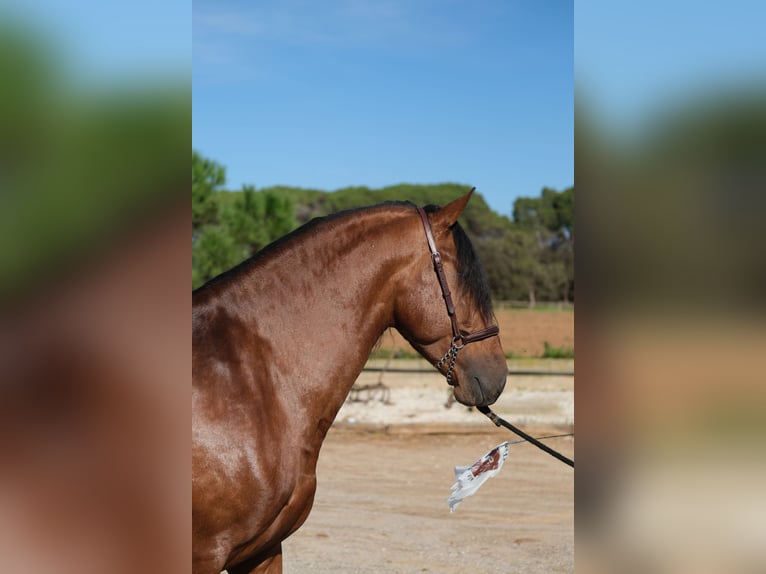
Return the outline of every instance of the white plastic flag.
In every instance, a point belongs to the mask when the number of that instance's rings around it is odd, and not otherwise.
[[[466,497],[474,494],[486,480],[498,474],[509,453],[509,442],[504,442],[488,452],[470,467],[455,467],[454,471],[457,481],[451,488],[452,493],[448,500],[450,512],[454,512],[462,500]]]

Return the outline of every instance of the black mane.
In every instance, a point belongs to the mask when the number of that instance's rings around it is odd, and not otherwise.
[[[457,254],[457,269],[461,288],[466,290],[477,306],[484,321],[488,324],[494,321],[494,316],[492,305],[491,293],[488,281],[481,265],[479,259],[467,234],[460,224],[456,222],[451,228]],[[429,205],[424,208],[427,213],[431,213],[439,209],[439,206]]]

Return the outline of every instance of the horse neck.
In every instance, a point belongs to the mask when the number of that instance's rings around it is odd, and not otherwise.
[[[277,386],[276,394],[287,410],[300,414],[311,424],[329,427],[381,334],[394,322],[394,298],[397,274],[413,261],[415,253],[417,221],[413,211],[392,208],[358,212],[323,223],[295,237],[252,267],[235,290],[239,315],[246,323],[247,331],[262,342],[257,353],[268,353],[268,357],[252,357],[255,362],[269,365],[269,383]]]

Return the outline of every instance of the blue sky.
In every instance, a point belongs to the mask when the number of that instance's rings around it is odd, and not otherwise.
[[[20,14],[36,26],[68,68],[84,81],[153,82],[186,77],[193,60],[193,146],[227,166],[231,188],[249,182],[261,187],[280,183],[332,189],[347,185],[381,186],[398,182],[431,183],[453,181],[476,185],[498,212],[507,213],[515,196],[536,196],[544,185],[561,189],[573,183],[572,68],[576,65],[578,87],[601,119],[612,125],[640,125],[653,109],[674,100],[683,102],[712,90],[766,79],[766,44],[763,40],[764,3],[754,0],[701,3],[684,0],[620,3],[604,0],[582,0],[575,3],[558,0],[460,0],[328,0],[321,2],[290,0],[241,2],[198,0],[191,6],[183,0],[115,2],[32,0],[8,0],[0,10],[0,18]]]
[[[668,105],[685,105],[713,92],[723,92],[759,82],[763,85],[766,78],[766,43],[763,38],[766,19],[766,5],[760,0],[729,0],[725,2],[700,2],[696,0],[646,0],[634,3],[608,0],[584,0],[575,3],[576,40],[575,61],[578,96],[588,103],[601,121],[616,129],[639,129],[657,111]]]
[[[74,81],[86,85],[132,84],[137,78],[141,84],[188,81],[191,70],[191,7],[186,0],[132,0],[128,2],[105,2],[101,0],[72,0],[68,2],[57,0],[7,0],[0,8],[0,19],[21,25],[58,58],[59,72],[63,72]]]
[[[259,188],[280,184],[331,190],[351,185],[378,187],[399,183],[457,182],[474,185],[496,211],[509,215],[516,196],[537,196],[544,185],[560,189],[573,185],[573,7],[571,1],[447,0],[328,0],[321,2],[290,0],[252,2],[196,0],[193,5],[193,148],[226,166],[228,188],[235,189],[247,182]]]

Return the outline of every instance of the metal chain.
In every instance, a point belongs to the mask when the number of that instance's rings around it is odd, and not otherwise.
[[[446,376],[446,381],[448,385],[452,386],[452,375],[457,357],[458,351],[466,345],[458,345],[457,342],[459,338],[454,336],[449,350],[445,354],[436,364],[436,368],[440,369],[444,362],[449,358],[449,364]]]

